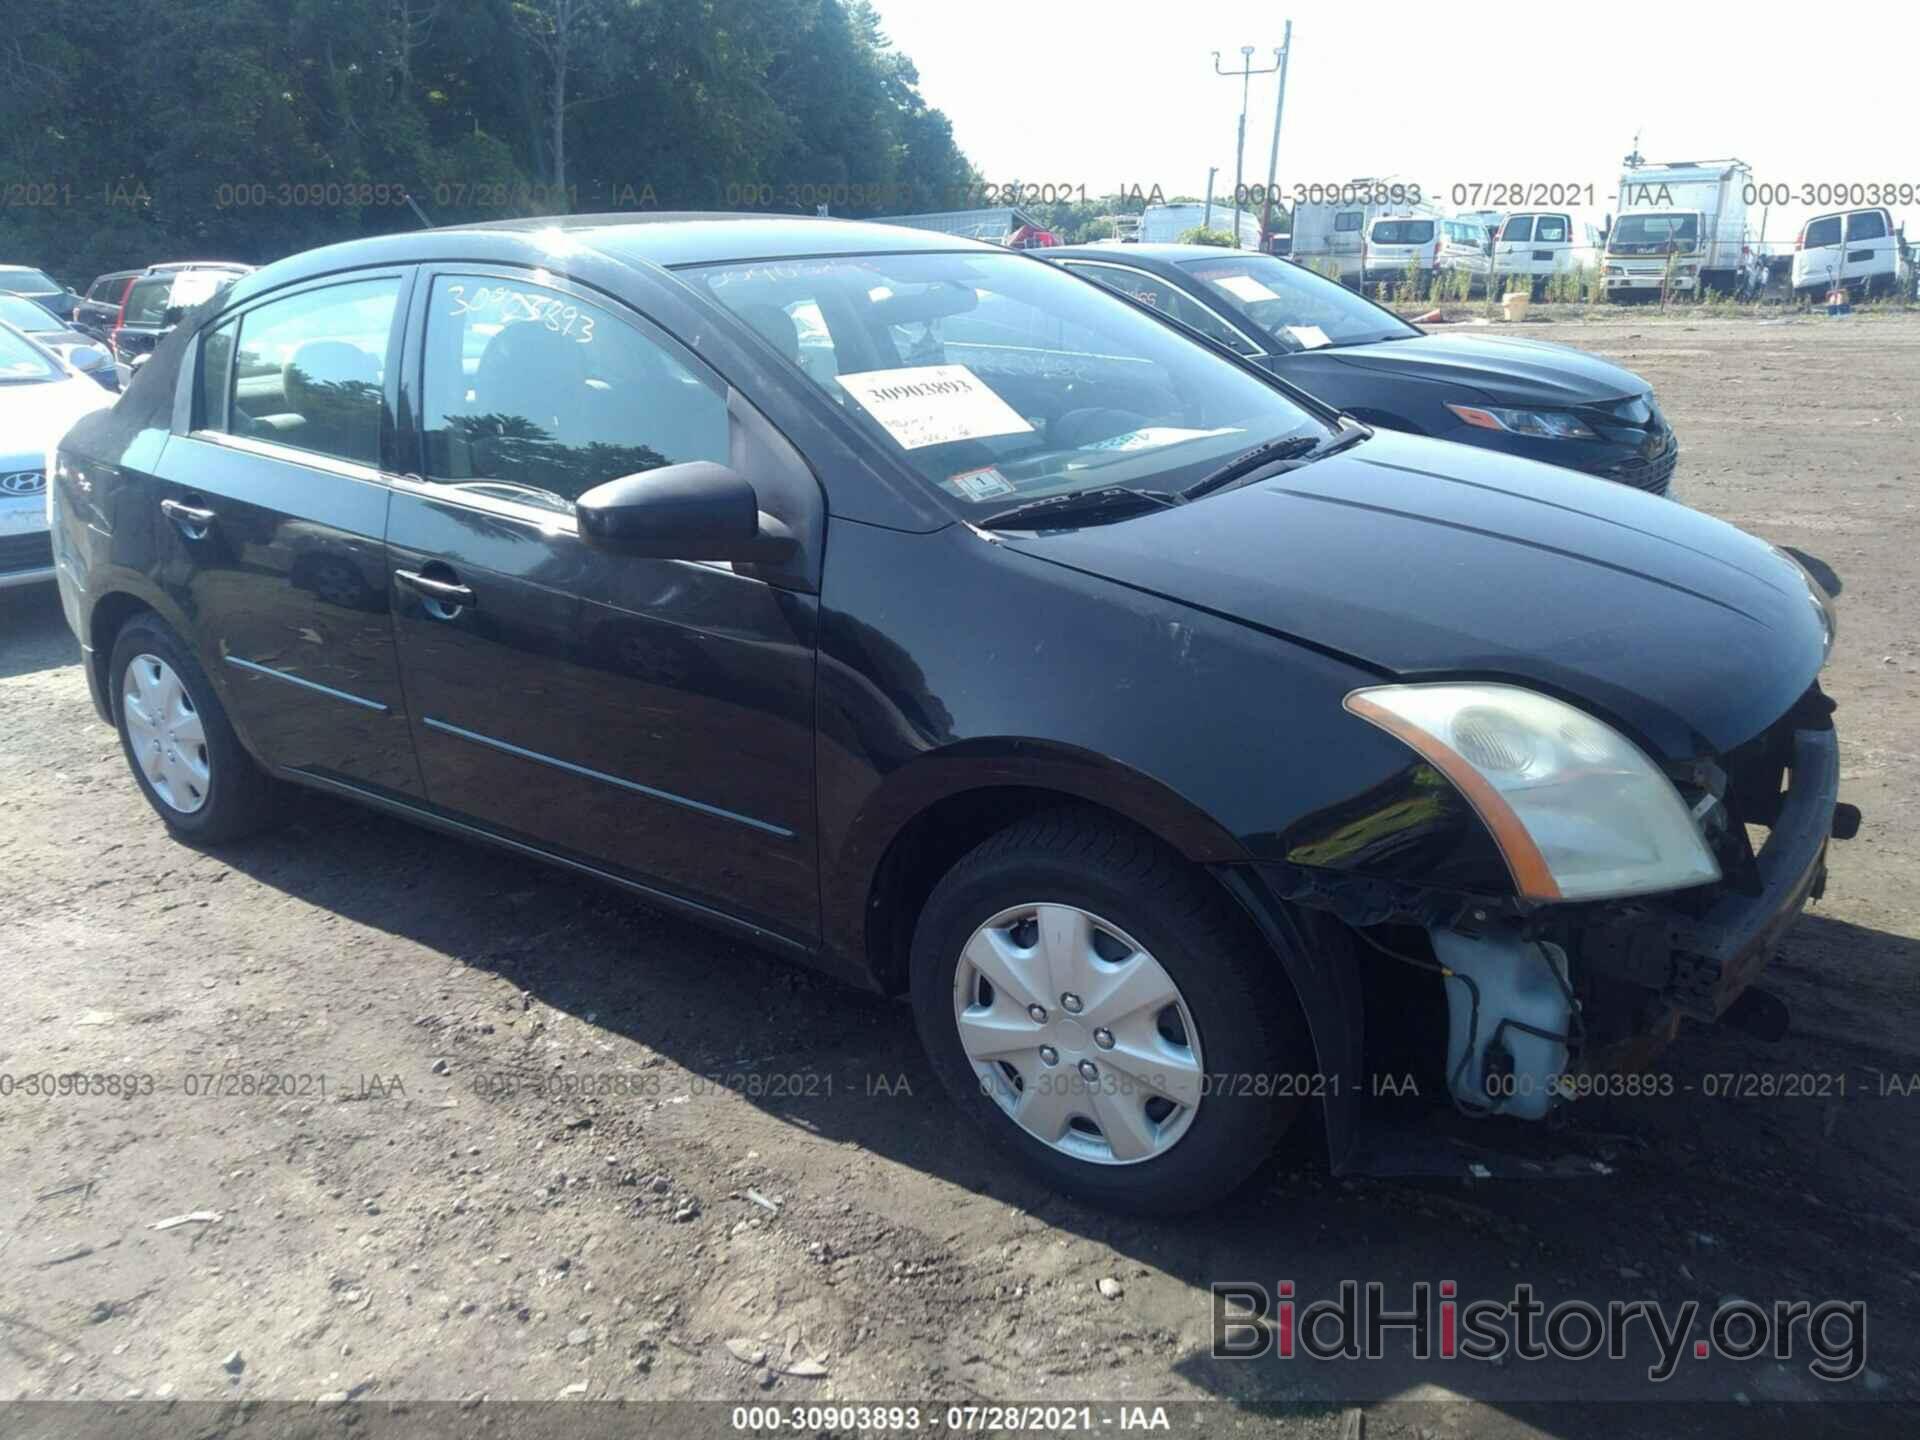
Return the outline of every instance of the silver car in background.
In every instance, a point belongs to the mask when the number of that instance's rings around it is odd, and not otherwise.
[[[112,405],[114,397],[55,353],[8,324],[0,323],[0,589],[53,580],[56,574],[47,509],[46,480],[48,455],[70,426],[83,415]]]

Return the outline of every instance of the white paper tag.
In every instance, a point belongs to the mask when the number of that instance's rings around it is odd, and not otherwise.
[[[1319,348],[1331,343],[1329,338],[1319,326],[1286,326],[1287,331],[1307,349]]]
[[[958,473],[943,483],[954,493],[966,499],[977,501],[1001,497],[1015,493],[1016,488],[994,466]]]
[[[950,364],[838,375],[834,379],[904,448],[909,450],[962,440],[1031,432],[1033,427],[964,365]]]
[[[1243,301],[1252,302],[1279,299],[1277,293],[1252,276],[1246,275],[1230,275],[1212,278],[1212,282]]]

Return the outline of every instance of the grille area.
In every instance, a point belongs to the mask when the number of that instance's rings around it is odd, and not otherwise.
[[[0,537],[0,574],[48,568],[53,564],[51,535],[47,531],[34,534]]]
[[[1605,472],[1606,477],[1654,494],[1665,495],[1677,465],[1678,453],[1677,447],[1668,450],[1664,455],[1652,460],[1637,455]]]

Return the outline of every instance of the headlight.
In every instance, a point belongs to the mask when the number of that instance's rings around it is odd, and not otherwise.
[[[1348,694],[1345,708],[1401,739],[1445,774],[1473,806],[1500,846],[1520,895],[1541,901],[1587,900],[1675,889],[1717,881],[1722,873],[1677,790],[1637,746],[1605,723],[1556,699],[1509,685],[1442,683],[1369,687]]]
[[[1596,434],[1574,416],[1565,412],[1539,411],[1449,404],[1445,407],[1470,426],[1538,437],[1593,439]]]

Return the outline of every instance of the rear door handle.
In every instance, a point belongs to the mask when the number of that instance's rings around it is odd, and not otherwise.
[[[190,539],[203,539],[217,519],[217,514],[213,510],[169,498],[160,501],[159,506],[162,513],[177,524]]]
[[[471,588],[459,583],[439,580],[419,573],[405,570],[395,570],[395,580],[406,588],[450,608],[473,605],[474,593]]]

